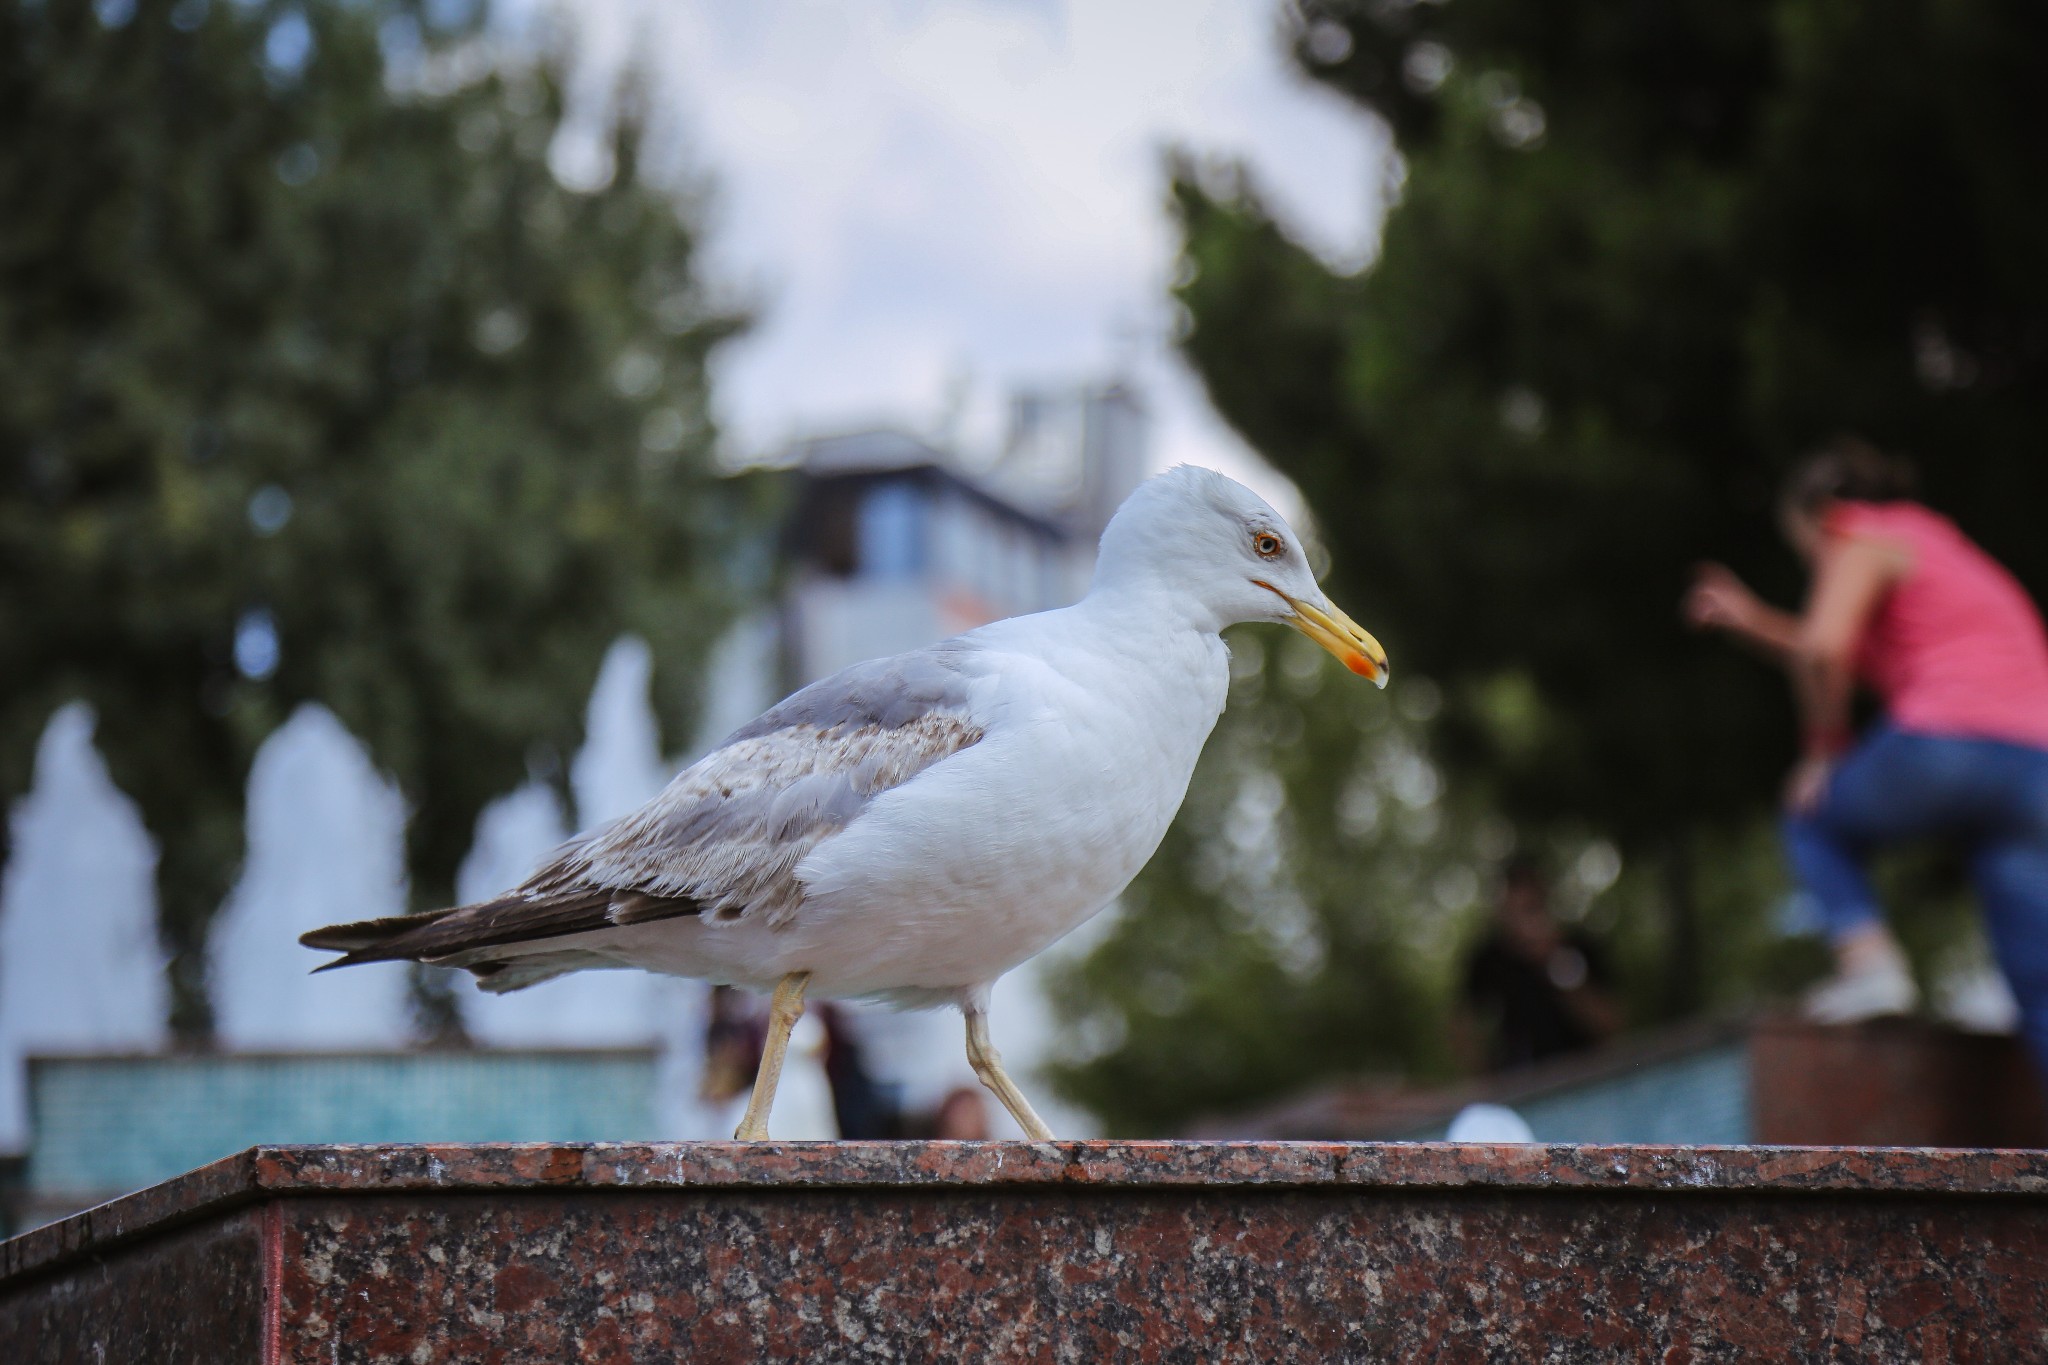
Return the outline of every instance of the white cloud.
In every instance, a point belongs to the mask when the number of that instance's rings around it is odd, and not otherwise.
[[[1014,384],[1079,379],[1121,369],[1144,384],[1155,406],[1155,463],[1192,461],[1225,467],[1285,495],[1211,412],[1167,345],[1166,283],[1176,244],[1164,201],[1163,151],[1172,144],[1248,159],[1290,229],[1335,262],[1364,260],[1377,229],[1385,143],[1370,121],[1293,73],[1281,49],[1275,0],[559,0],[579,39],[586,96],[604,90],[624,61],[639,63],[682,130],[689,161],[717,184],[712,267],[725,279],[756,289],[765,311],[756,332],[730,350],[718,377],[721,417],[736,452],[770,452],[792,434],[880,418],[935,424],[971,379],[967,432],[991,433],[1001,398]]]

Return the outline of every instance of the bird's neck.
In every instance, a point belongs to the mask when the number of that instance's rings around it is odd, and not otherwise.
[[[1102,669],[1090,690],[1115,703],[1133,742],[1157,756],[1177,806],[1200,753],[1226,702],[1229,679],[1228,654],[1216,613],[1184,590],[1097,588],[1077,606],[1095,643],[1088,657],[1122,661],[1115,667]]]
[[[1114,633],[1142,636],[1189,634],[1217,637],[1226,624],[1215,611],[1195,595],[1153,577],[1132,575],[1105,581],[1099,578],[1076,608],[1092,622]]]

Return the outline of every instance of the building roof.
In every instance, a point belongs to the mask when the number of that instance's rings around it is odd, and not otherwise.
[[[839,475],[891,472],[927,467],[946,469],[951,465],[946,452],[903,430],[885,428],[814,438],[799,443],[793,450],[794,463],[806,474],[823,477]]]
[[[809,490],[824,485],[866,482],[888,476],[903,476],[954,490],[997,515],[1050,540],[1064,543],[1074,538],[1070,527],[988,487],[984,482],[960,470],[952,456],[912,434],[898,430],[882,429],[807,440],[792,448],[792,463],[808,487],[799,500],[791,522],[800,536],[806,534],[817,503]]]

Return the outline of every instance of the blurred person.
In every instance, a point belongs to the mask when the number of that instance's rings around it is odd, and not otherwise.
[[[704,1036],[704,1063],[700,1084],[700,1098],[711,1105],[723,1106],[746,1094],[752,1085],[763,1054],[767,1026],[759,1011],[751,1005],[743,992],[726,984],[712,987]]]
[[[1864,867],[1872,853],[1910,841],[1936,838],[1964,852],[1998,960],[2021,1007],[2021,1026],[2039,1064],[2048,1070],[2048,639],[2036,606],[2013,576],[1945,518],[1912,499],[1911,469],[1859,440],[1841,437],[1794,467],[1778,506],[1783,533],[1813,575],[1805,608],[1796,614],[1770,607],[1721,564],[1702,566],[1683,606],[1694,626],[1724,630],[1786,666],[1800,710],[1802,747],[1784,791],[1786,845],[1796,874],[1820,906],[1836,959],[1836,973],[1806,998],[1812,1018],[1840,1022],[1912,1010],[1919,996],[1904,955],[1886,925]],[[1860,677],[1882,702],[1884,716],[1858,740],[1851,735],[1852,690]]]
[[[935,1139],[984,1141],[992,1137],[989,1109],[980,1090],[974,1087],[962,1086],[949,1091],[941,1100],[932,1118],[932,1135]]]
[[[1485,1031],[1484,1054],[1487,1070],[1504,1071],[1593,1046],[1618,1031],[1621,1016],[1609,992],[1607,970],[1598,946],[1583,931],[1561,925],[1551,911],[1549,881],[1534,858],[1516,857],[1503,870],[1491,930],[1467,960],[1462,991],[1469,1016],[1461,1022],[1462,1048],[1468,1055],[1480,1051],[1473,1037],[1473,1016]]]
[[[836,1001],[819,1004],[816,1011],[825,1035],[823,1066],[831,1090],[834,1113],[840,1137],[851,1139],[885,1139],[901,1136],[901,1117],[894,1089],[872,1075],[851,1017]]]

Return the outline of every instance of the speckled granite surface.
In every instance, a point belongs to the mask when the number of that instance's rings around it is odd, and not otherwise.
[[[15,1361],[431,1362],[765,1360],[1275,1361],[2048,1361],[2048,1153],[1901,1149],[1481,1147],[1404,1144],[925,1144],[260,1148],[0,1246],[0,1359]]]

